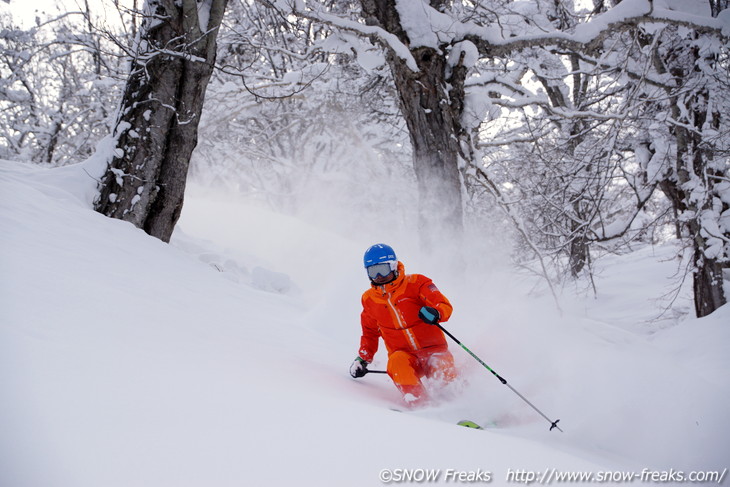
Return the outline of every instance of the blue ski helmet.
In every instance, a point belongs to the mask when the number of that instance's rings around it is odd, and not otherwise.
[[[372,265],[384,262],[393,261],[397,261],[397,258],[393,248],[385,244],[375,244],[366,250],[364,257],[364,267],[366,268]]]

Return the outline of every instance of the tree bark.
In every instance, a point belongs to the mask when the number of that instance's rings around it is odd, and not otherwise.
[[[115,128],[116,150],[101,181],[99,195],[95,203],[96,210],[110,217],[128,221],[155,237],[168,243],[181,212],[190,158],[197,143],[198,126],[206,89],[214,66],[218,31],[228,0],[209,0],[201,5],[195,0],[147,0],[145,7],[146,16],[140,29],[140,42],[132,65]],[[206,13],[210,5],[207,27],[201,30],[197,7]]]
[[[708,256],[706,252],[708,248],[708,234],[704,231],[702,220],[704,212],[712,207],[714,196],[714,185],[713,176],[727,177],[727,174],[715,174],[710,167],[708,156],[702,148],[703,142],[701,135],[702,128],[708,116],[706,98],[707,93],[691,94],[693,108],[690,120],[684,120],[679,108],[674,104],[673,113],[677,120],[685,121],[685,126],[680,125],[676,126],[677,152],[677,164],[676,171],[677,179],[676,190],[682,197],[682,207],[689,217],[686,223],[693,246],[693,285],[695,310],[697,317],[707,316],[727,302],[723,286],[723,269],[726,265],[721,264],[716,258]],[[704,191],[686,191],[685,189],[697,184],[701,182]],[[695,130],[688,130],[687,125],[693,126]],[[697,198],[697,194],[704,194],[702,199]]]
[[[696,65],[700,60],[698,50],[680,44],[677,48],[669,49],[664,62],[677,85],[670,98],[672,118],[676,122],[672,129],[676,144],[675,166],[662,184],[663,191],[671,200],[676,213],[680,215],[680,224],[684,225],[693,248],[693,286],[696,317],[707,316],[728,302],[723,287],[723,269],[728,267],[727,261],[708,252],[710,235],[703,221],[707,212],[712,212],[714,206],[719,204],[718,214],[730,210],[729,205],[719,198],[715,187],[718,181],[726,180],[729,175],[726,165],[713,165],[713,153],[711,144],[703,139],[704,128],[708,126],[719,129],[721,113],[708,110],[712,105],[707,87],[692,78],[697,75]],[[709,65],[716,63],[716,59],[709,58],[702,60]],[[730,239],[730,235],[726,232],[721,238]]]
[[[400,107],[408,128],[413,152],[413,164],[418,184],[419,202],[419,226],[422,245],[427,251],[437,246],[441,237],[458,241],[463,237],[463,209],[460,161],[463,157],[460,143],[465,135],[461,120],[464,103],[464,80],[467,69],[460,65],[449,67],[446,56],[448,44],[437,49],[423,46],[409,48],[419,70],[415,72],[408,67],[405,60],[391,50],[386,51],[386,58],[393,75],[400,100]],[[400,23],[400,19],[393,0],[361,0],[362,13],[368,24],[377,25],[397,36],[402,43],[408,47],[411,43]]]

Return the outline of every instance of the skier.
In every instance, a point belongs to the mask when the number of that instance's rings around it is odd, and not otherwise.
[[[364,255],[364,264],[372,287],[363,293],[361,320],[362,332],[359,353],[350,368],[352,378],[359,378],[368,373],[367,368],[378,349],[380,337],[382,338],[388,353],[387,372],[401,393],[406,404],[411,407],[422,406],[429,400],[421,378],[426,377],[447,383],[456,378],[453,355],[448,351],[448,344],[442,330],[434,324],[448,320],[452,312],[452,307],[449,301],[438,289],[428,277],[417,274],[406,274],[403,263],[398,260],[393,249],[386,244],[376,244],[367,249]]]

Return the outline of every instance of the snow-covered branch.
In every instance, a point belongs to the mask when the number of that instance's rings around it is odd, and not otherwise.
[[[556,31],[550,32],[527,23],[522,26],[522,30],[512,37],[504,38],[501,32],[494,27],[482,26],[466,23],[454,29],[454,41],[468,39],[476,45],[483,56],[492,57],[504,56],[512,52],[537,47],[553,46],[577,52],[591,53],[596,51],[608,37],[623,31],[634,29],[641,24],[669,24],[690,28],[701,34],[714,34],[726,41],[730,38],[730,13],[725,12],[717,18],[692,14],[684,11],[678,11],[667,8],[658,8],[654,0],[624,0],[613,8],[585,23],[577,25],[572,33]]]
[[[398,37],[377,26],[366,25],[328,13],[321,7],[308,8],[302,0],[277,0],[273,1],[259,0],[264,4],[281,12],[283,17],[292,14],[310,20],[322,23],[346,31],[369,37],[389,49],[405,61],[411,71],[418,72],[418,67],[408,47],[401,42]]]

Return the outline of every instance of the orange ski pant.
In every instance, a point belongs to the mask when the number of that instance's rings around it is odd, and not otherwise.
[[[426,392],[421,381],[423,377],[432,378],[446,383],[450,382],[456,378],[456,371],[452,354],[446,349],[439,347],[436,351],[425,349],[414,352],[402,351],[395,351],[388,356],[387,372],[398,388],[404,395],[412,394],[416,400],[424,397]]]

